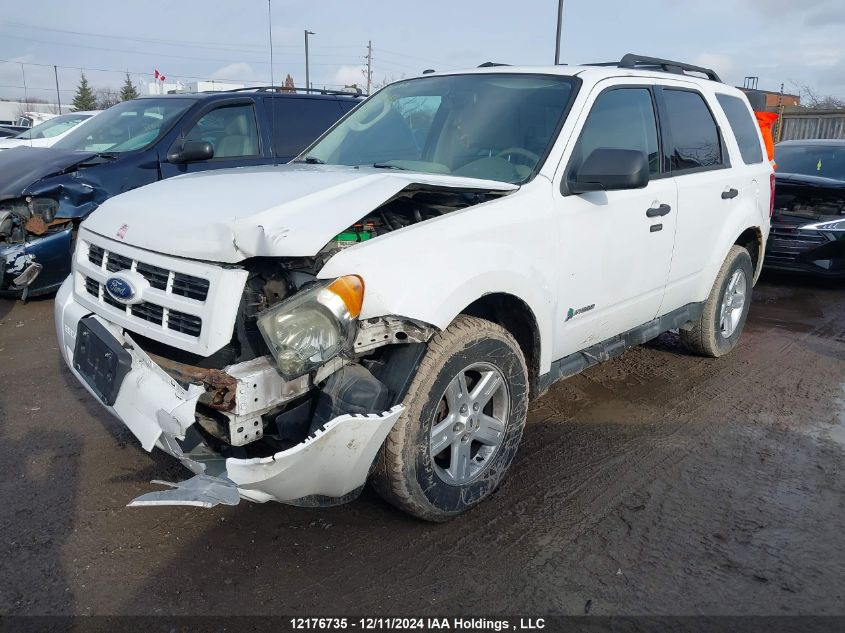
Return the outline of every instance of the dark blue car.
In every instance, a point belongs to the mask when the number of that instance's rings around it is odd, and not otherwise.
[[[143,97],[116,105],[79,127],[50,148],[17,148],[0,152],[0,296],[25,297],[54,292],[70,271],[72,245],[77,225],[108,198],[161,179],[204,170],[288,162],[361,100],[352,95],[319,93],[279,92],[267,88],[240,91]],[[178,201],[174,200],[174,213],[178,213]]]

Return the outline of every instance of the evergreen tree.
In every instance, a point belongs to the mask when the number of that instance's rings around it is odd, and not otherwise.
[[[72,104],[75,109],[79,111],[94,110],[97,106],[97,99],[84,74],[83,72],[74,98]]]
[[[140,96],[136,88],[131,81],[129,73],[127,72],[124,84],[121,89],[119,96],[121,101],[125,101],[137,98]]]

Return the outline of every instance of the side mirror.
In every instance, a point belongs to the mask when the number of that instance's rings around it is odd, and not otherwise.
[[[167,160],[172,163],[184,163],[209,160],[213,158],[214,154],[213,146],[208,141],[186,141],[181,148],[168,154]]]
[[[598,148],[591,153],[576,172],[570,175],[568,184],[570,193],[577,194],[593,191],[606,191],[645,188],[649,181],[649,166],[646,156],[643,152],[636,150],[609,148]]]

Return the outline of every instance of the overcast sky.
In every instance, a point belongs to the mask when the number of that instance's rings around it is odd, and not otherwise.
[[[52,64],[58,65],[63,101],[71,99],[80,71],[68,67],[84,67],[93,86],[119,86],[123,76],[110,70],[130,71],[135,83],[151,79],[141,75],[157,68],[171,79],[209,78],[270,82],[267,0],[118,0],[36,0],[26,3],[0,0],[0,60],[0,98],[23,96],[21,66],[23,61],[29,95],[55,100]],[[809,85],[820,93],[845,97],[845,0],[566,0],[562,52],[563,62],[572,63],[619,59],[626,51],[677,59],[714,67],[726,81],[740,85],[746,75],[760,76],[759,88],[792,91],[795,83]],[[316,86],[362,82],[367,39],[374,43],[374,80],[411,76],[428,67],[439,70],[473,66],[488,60],[519,64],[553,63],[557,0],[355,0],[272,0],[276,80],[290,72],[298,85],[304,84],[303,29],[311,29],[311,80]]]

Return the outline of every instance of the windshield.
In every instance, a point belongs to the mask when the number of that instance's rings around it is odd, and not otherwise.
[[[72,131],[52,147],[63,149],[99,152],[121,152],[144,149],[159,139],[170,127],[174,121],[195,102],[191,99],[163,99],[138,99],[120,103],[99,114],[92,121]]]
[[[58,116],[25,131],[15,137],[17,139],[29,140],[51,138],[68,131],[83,121],[93,116],[89,114],[68,114],[66,115]]]
[[[805,145],[778,145],[775,149],[775,159],[778,173],[789,173],[816,176],[845,181],[845,146],[839,146],[815,144],[807,144]]]
[[[364,165],[521,183],[531,178],[551,143],[574,92],[572,77],[518,74],[473,74],[413,79],[392,84],[374,95],[343,120],[321,140],[301,155],[299,160],[341,165]]]

